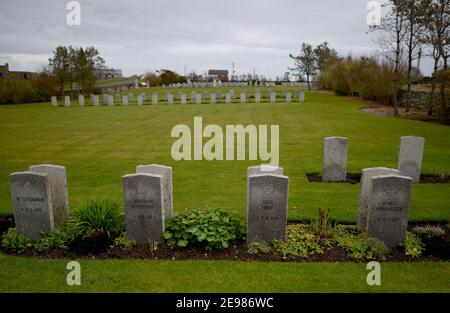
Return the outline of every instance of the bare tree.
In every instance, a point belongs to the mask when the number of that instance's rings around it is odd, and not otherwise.
[[[392,100],[394,115],[398,115],[398,91],[401,87],[399,83],[400,79],[401,64],[403,51],[403,44],[405,37],[407,34],[407,23],[405,15],[405,0],[391,0],[383,7],[387,7],[387,14],[382,19],[381,25],[377,26],[371,27],[371,31],[381,31],[383,36],[380,39],[379,45],[386,51],[386,56],[394,65],[394,73],[392,83]]]
[[[449,38],[450,20],[449,14],[450,10],[450,3],[446,0],[428,0],[427,7],[425,11],[425,17],[422,22],[425,26],[427,31],[423,37],[423,42],[431,47],[431,55],[434,61],[430,101],[428,105],[428,115],[432,115],[436,102],[436,95],[435,95],[437,80],[439,69],[439,62],[442,57],[443,61],[443,72],[440,89],[440,99],[441,117],[444,117],[446,113],[446,94],[445,90],[446,86],[446,71],[448,67],[449,48],[450,42]]]
[[[297,57],[291,54],[288,56],[294,60],[295,64],[293,68],[289,68],[290,70],[295,72],[300,79],[305,74],[307,81],[308,90],[310,90],[310,77],[314,74],[315,70],[316,57],[312,46],[306,43],[302,43],[300,54]]]
[[[423,22],[425,18],[426,7],[429,2],[428,0],[405,0],[403,4],[399,9],[403,9],[406,25],[406,37],[405,43],[407,50],[407,88],[406,111],[407,113],[411,107],[411,91],[412,79],[413,61],[419,56],[415,53],[420,47],[425,30],[425,26]]]

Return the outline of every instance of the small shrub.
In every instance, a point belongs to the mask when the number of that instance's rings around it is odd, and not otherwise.
[[[311,223],[311,227],[314,232],[320,234],[321,236],[328,237],[332,235],[332,227],[330,214],[331,210],[329,209],[319,209],[319,219],[317,220],[313,220]]]
[[[186,247],[189,245],[200,245],[208,250],[228,248],[230,241],[239,240],[243,238],[245,234],[245,226],[242,220],[238,217],[228,212],[220,210],[196,209],[192,209],[184,212],[176,214],[173,218],[167,221],[164,236],[166,243],[170,246]]]
[[[119,236],[115,238],[113,243],[110,247],[110,249],[113,249],[115,247],[119,247],[125,250],[129,249],[135,245],[136,245],[136,242],[133,240],[129,240],[127,237],[125,232],[122,232]]]
[[[405,254],[413,257],[416,258],[421,256],[424,248],[424,245],[419,237],[412,233],[408,231],[406,234],[405,239],[403,244],[405,252]]]
[[[48,234],[43,235],[37,242],[35,245],[36,252],[45,252],[54,249],[63,249],[67,247],[70,242],[74,239],[72,234],[63,229],[58,229],[53,232]]]
[[[383,258],[388,254],[389,250],[389,249],[385,244],[384,242],[378,239],[374,238],[367,238],[366,241],[370,249],[373,253],[373,255],[377,258]]]
[[[437,226],[425,225],[427,226],[417,226],[413,228],[413,232],[419,235],[427,236],[432,237],[441,237],[445,235],[445,232],[441,227]]]
[[[97,237],[106,235],[109,239],[114,234],[123,230],[123,214],[120,212],[119,207],[116,203],[106,202],[97,202],[91,201],[85,206],[75,212],[70,227],[72,232],[76,235],[84,238],[89,237]]]
[[[9,250],[16,253],[23,253],[27,248],[32,247],[33,243],[33,240],[29,237],[23,234],[16,232],[15,228],[9,228],[7,233],[3,235],[2,243],[3,247],[4,247]]]
[[[298,224],[296,225],[289,225],[287,229],[286,235],[286,239],[282,241],[278,240],[274,240],[273,244],[275,249],[282,254],[284,258],[290,256],[297,257],[307,257],[316,254],[323,254],[324,250],[320,243],[320,237],[315,234],[309,226],[302,224]]]
[[[253,242],[248,245],[248,252],[252,254],[257,254],[264,253],[262,254],[268,253],[271,251],[271,247],[265,242]]]
[[[158,250],[158,241],[154,240],[152,240],[148,245],[149,250],[152,254]]]
[[[383,258],[389,251],[385,244],[381,241],[377,239],[373,238],[368,238],[362,233],[357,230],[355,226],[338,225],[334,228],[333,233],[333,239],[337,244],[341,248],[345,249],[349,256],[358,259],[368,259]]]

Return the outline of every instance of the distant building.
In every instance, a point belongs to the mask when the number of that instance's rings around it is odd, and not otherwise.
[[[214,79],[219,80],[223,82],[227,82],[228,80],[228,70],[221,70],[215,69],[211,69],[208,71],[208,75],[210,79]]]
[[[5,65],[0,65],[0,79],[5,78],[9,78],[21,80],[28,80],[33,78],[37,76],[38,74],[33,72],[21,71],[9,71],[9,67],[8,63],[5,63]]]
[[[110,68],[111,69],[106,68],[103,68],[99,69],[95,69],[94,71],[94,75],[96,79],[101,80],[108,80],[117,78],[121,78],[123,77],[122,72],[120,69],[116,69]]]

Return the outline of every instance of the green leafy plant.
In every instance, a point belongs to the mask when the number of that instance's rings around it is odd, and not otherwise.
[[[9,250],[16,253],[23,253],[27,248],[32,247],[33,243],[33,240],[29,237],[16,231],[15,228],[9,228],[7,233],[3,235],[2,243],[3,247],[4,247]]]
[[[189,245],[196,245],[201,246],[208,250],[228,248],[230,241],[243,239],[245,232],[245,226],[242,219],[228,212],[217,209],[213,210],[205,209],[191,209],[184,212],[176,214],[172,219],[167,220],[165,227],[164,238],[169,246],[187,247]]]
[[[66,248],[69,243],[74,239],[73,234],[64,229],[57,229],[51,233],[43,235],[36,243],[35,246],[36,251],[40,252],[45,252],[54,249],[61,249]]]
[[[307,257],[316,254],[324,254],[324,249],[321,244],[319,236],[312,230],[310,226],[303,224],[297,224],[295,225],[289,225],[287,229],[286,235],[286,239],[281,241],[279,240],[274,240],[273,243],[274,247],[278,252],[282,254],[284,258],[291,256]]]
[[[313,220],[311,223],[311,227],[314,232],[319,234],[322,236],[327,237],[332,236],[332,229],[331,218],[330,214],[331,210],[329,209],[319,209],[319,217],[317,220]]]
[[[113,249],[115,247],[119,247],[125,250],[129,249],[135,245],[136,245],[136,242],[133,240],[128,239],[125,232],[122,232],[119,236],[115,238],[113,243],[110,247],[110,249]]]
[[[351,257],[358,259],[373,259],[377,257],[382,257],[387,254],[388,250],[384,243],[374,238],[366,238],[366,236],[358,231],[355,226],[337,225],[333,230],[333,241],[340,247],[346,250],[347,254]]]
[[[248,252],[252,254],[258,254],[263,253],[263,254],[271,252],[272,249],[271,248],[266,242],[253,242],[249,244],[248,245]]]
[[[372,238],[370,237],[365,239],[368,245],[374,256],[374,257],[382,259],[383,258],[388,254],[389,250],[389,249],[385,244],[384,242],[376,238]]]
[[[114,234],[123,230],[123,214],[120,212],[119,207],[116,203],[108,202],[96,202],[92,201],[74,213],[73,218],[69,226],[71,230],[76,236],[87,237],[93,237],[105,235],[109,238]]]
[[[424,245],[419,237],[411,232],[407,231],[406,234],[405,239],[402,245],[403,245],[405,252],[405,254],[413,257],[416,258],[421,256],[424,249]]]
[[[158,241],[154,240],[152,240],[148,245],[149,250],[152,254],[158,250]]]

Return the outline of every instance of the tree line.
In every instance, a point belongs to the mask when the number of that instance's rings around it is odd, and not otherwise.
[[[420,69],[413,64],[425,56],[430,56],[434,62],[431,78],[427,81],[430,85],[430,95],[427,104],[427,111],[430,116],[437,110],[440,117],[445,119],[450,116],[448,101],[448,82],[450,78],[450,73],[448,67],[448,60],[450,53],[450,2],[446,0],[390,0],[383,7],[385,13],[381,20],[381,24],[369,28],[369,32],[377,36],[375,40],[380,51],[375,56],[358,58],[346,57],[339,57],[334,49],[330,48],[327,41],[315,47],[304,42],[298,55],[289,55],[294,62],[294,66],[290,69],[300,80],[305,77],[309,87],[312,76],[322,88],[333,89],[337,94],[352,95],[358,95],[369,99],[378,100],[392,105],[396,116],[399,112],[399,91],[405,89],[406,96],[405,107],[406,112],[410,111],[412,104],[412,84],[421,80]]]
[[[92,93],[96,92],[96,71],[104,68],[105,63],[103,59],[96,48],[92,47],[87,48],[67,46],[59,46],[53,51],[53,55],[49,60],[48,65],[39,73],[32,78],[27,80],[23,80],[7,77],[0,79],[0,104],[12,104],[48,101],[52,95],[64,95],[68,93],[73,95],[75,91],[81,93]]]

